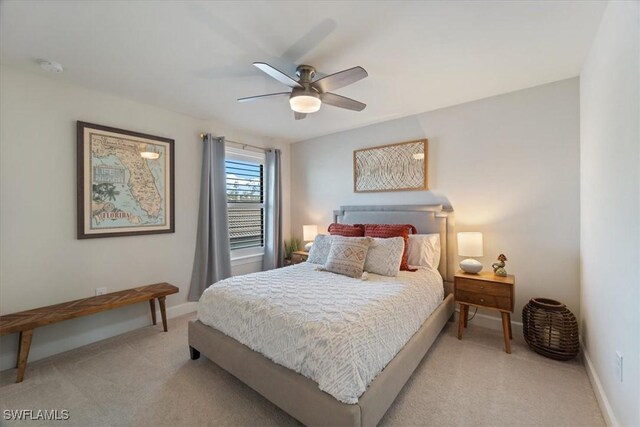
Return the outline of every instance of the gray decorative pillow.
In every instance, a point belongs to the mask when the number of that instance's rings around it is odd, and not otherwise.
[[[329,253],[333,236],[329,235],[317,235],[312,246],[309,251],[309,255],[307,261],[311,263],[324,265],[326,263]]]
[[[399,272],[404,250],[404,237],[393,237],[391,238],[374,238],[371,245],[368,250],[364,267],[365,271],[376,274],[395,277]]]
[[[327,260],[323,268],[323,270],[356,278],[360,278],[363,274],[366,257],[372,238],[368,237],[351,237],[333,236],[331,246]]]

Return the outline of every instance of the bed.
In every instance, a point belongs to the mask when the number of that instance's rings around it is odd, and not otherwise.
[[[192,359],[203,354],[301,422],[308,425],[373,426],[379,422],[454,311],[450,280],[453,274],[452,258],[453,212],[438,205],[406,205],[402,206],[345,206],[334,212],[334,221],[347,224],[364,223],[413,224],[421,234],[440,233],[441,255],[438,271],[403,272],[393,279],[371,274],[365,284],[349,278],[332,279],[333,273],[320,272],[310,263],[229,279],[206,290],[199,304],[198,320],[189,322],[189,343]],[[357,338],[370,332],[364,344]],[[359,292],[364,284],[367,292]]]

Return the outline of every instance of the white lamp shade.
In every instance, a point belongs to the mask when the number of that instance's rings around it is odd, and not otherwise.
[[[317,235],[318,233],[318,229],[317,225],[303,225],[303,240],[306,241],[313,241]]]
[[[483,256],[483,236],[481,232],[461,232],[457,234],[458,250],[458,255],[462,256],[473,257],[479,257]]]

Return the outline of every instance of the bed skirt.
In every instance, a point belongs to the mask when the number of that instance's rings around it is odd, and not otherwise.
[[[232,338],[196,320],[189,321],[188,334],[189,346],[209,359],[236,377],[286,412],[306,425],[313,426],[375,426],[385,414],[448,320],[454,314],[454,304],[453,295],[449,294],[407,343],[371,383],[365,392],[361,395],[357,404],[347,404],[340,402],[330,395],[320,390],[314,381],[276,363]]]

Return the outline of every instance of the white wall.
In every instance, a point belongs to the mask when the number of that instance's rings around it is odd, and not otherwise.
[[[516,304],[514,320],[521,321],[522,306],[532,297],[543,296],[559,299],[578,315],[579,232],[579,81],[575,78],[554,83],[298,143],[292,147],[292,235],[300,236],[303,224],[317,224],[324,229],[332,220],[331,211],[345,204],[420,204],[448,198],[454,209],[458,231],[480,231],[484,232],[485,256],[480,259],[486,270],[502,251],[508,256],[507,271],[516,275]],[[354,149],[410,140],[429,138],[429,180],[432,191],[358,194],[353,192],[352,153]]]
[[[587,365],[604,413],[610,424],[640,426],[640,165],[640,7],[638,2],[609,2],[597,35],[581,74],[581,289],[581,330]],[[616,377],[615,351],[623,353],[623,383]]]
[[[107,287],[110,292],[139,285],[165,281],[180,287],[180,293],[167,298],[170,313],[178,314],[193,308],[193,304],[185,306],[193,262],[196,234],[202,147],[198,135],[202,130],[251,144],[275,146],[258,137],[241,133],[215,122],[207,122],[165,110],[60,82],[53,77],[26,73],[4,66],[0,70],[0,293],[0,313],[5,314],[94,295],[96,287]],[[76,240],[76,137],[75,128],[77,120],[101,124],[175,139],[176,232],[172,234]],[[36,329],[30,357],[30,361],[150,324],[149,305],[140,304],[129,307]],[[2,337],[1,369],[14,366],[17,335]],[[289,194],[289,145],[283,145],[283,186],[285,214],[288,213]],[[234,273],[260,270],[260,263],[235,266]],[[289,230],[289,217],[284,218],[284,229]]]

